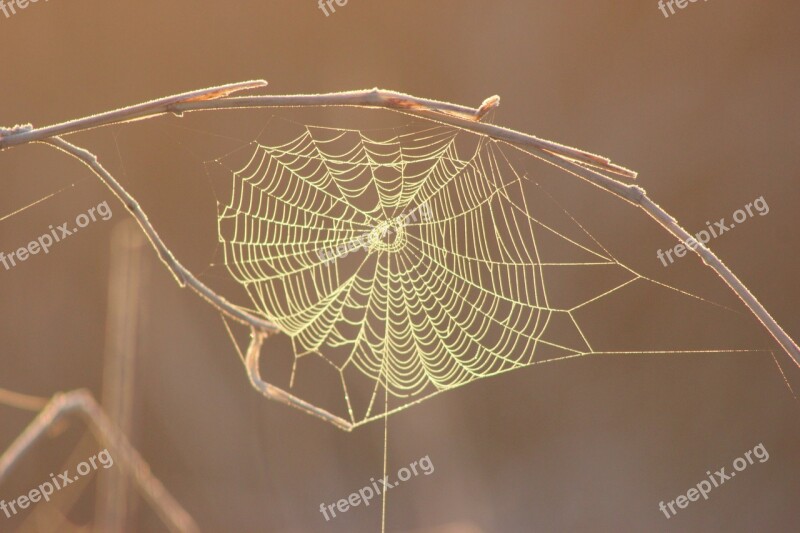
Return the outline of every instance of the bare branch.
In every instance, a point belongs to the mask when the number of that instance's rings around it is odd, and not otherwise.
[[[55,136],[126,121],[145,118],[169,112],[179,114],[192,111],[254,108],[344,106],[363,108],[384,108],[460,128],[510,144],[584,179],[640,207],[672,235],[688,245],[689,233],[678,224],[676,220],[648,197],[642,188],[624,183],[597,171],[601,171],[629,178],[636,178],[636,172],[612,163],[604,157],[503,127],[480,122],[487,112],[498,105],[499,97],[489,97],[478,109],[379,89],[322,94],[234,97],[226,96],[233,91],[260,86],[267,82],[256,81],[202,90],[166,98],[40,129],[22,126],[0,131],[0,149],[35,141],[47,142],[81,160],[106,183],[131,211],[167,266],[181,285],[187,284],[226,315],[263,332],[277,330],[275,325],[234,306],[200,282],[177,261],[158,236],[135,201],[98,162],[94,155]],[[800,349],[745,286],[716,255],[703,244],[690,248],[721,277],[795,362],[800,367]],[[249,368],[251,379],[260,391],[256,368]],[[254,339],[251,348],[261,344]],[[308,408],[289,402],[303,410]]]
[[[192,111],[254,108],[338,106],[368,108],[385,108],[431,119],[465,128],[501,140],[521,144],[578,161],[630,178],[636,178],[636,172],[614,164],[602,156],[505,128],[495,127],[480,128],[479,120],[490,110],[499,105],[499,96],[488,97],[478,109],[440,101],[421,98],[399,92],[377,89],[320,94],[237,97],[226,97],[232,92],[266,85],[266,81],[250,81],[176,95],[38,129],[19,127],[0,131],[0,149],[16,145],[43,140],[59,135],[65,135],[102,126],[149,118],[166,113],[179,114]]]

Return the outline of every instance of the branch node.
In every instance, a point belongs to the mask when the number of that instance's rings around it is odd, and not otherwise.
[[[477,110],[475,117],[475,121],[480,121],[488,112],[499,107],[500,103],[500,95],[494,95],[485,99]]]
[[[629,191],[631,191],[630,200],[640,205],[642,200],[646,195],[646,191],[642,187],[633,185],[629,187]]]
[[[2,146],[3,142],[8,138],[14,135],[31,131],[34,129],[32,123],[27,123],[25,124],[17,124],[11,127],[0,127],[0,149],[5,149]]]

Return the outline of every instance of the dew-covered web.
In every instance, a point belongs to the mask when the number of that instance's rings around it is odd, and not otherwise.
[[[356,130],[304,126],[302,134],[281,145],[251,144],[245,160],[230,171],[231,199],[219,208],[218,227],[227,269],[246,289],[257,312],[276,324],[291,339],[295,358],[289,387],[301,376],[305,359],[314,357],[336,375],[348,419],[356,425],[473,381],[536,363],[599,353],[577,314],[636,282],[654,284],[687,298],[700,299],[644,277],[621,263],[564,209],[558,223],[541,220],[528,199],[536,182],[515,168],[500,143],[446,126],[408,128],[399,134],[369,134]],[[548,281],[566,271],[608,281],[578,287],[571,301],[557,297]],[[385,407],[384,394],[393,401]]]

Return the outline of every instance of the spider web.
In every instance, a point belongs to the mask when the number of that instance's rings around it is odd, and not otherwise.
[[[490,376],[536,363],[596,354],[575,313],[640,280],[678,291],[639,274],[619,262],[565,210],[558,230],[538,217],[524,193],[533,181],[516,170],[497,142],[448,127],[418,127],[399,135],[369,136],[358,130],[304,126],[303,133],[284,144],[252,143],[248,158],[232,175],[231,199],[219,211],[218,228],[227,269],[247,291],[258,313],[273,322],[291,338],[294,356],[290,385],[294,384],[300,361],[316,357],[338,376],[349,419],[357,424],[382,416],[384,393],[395,402],[388,413],[436,394]],[[576,279],[595,280],[574,288],[579,295],[569,300],[555,297],[547,281],[566,270]]]

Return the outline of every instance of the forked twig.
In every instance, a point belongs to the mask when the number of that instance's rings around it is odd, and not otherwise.
[[[245,356],[245,365],[252,385],[266,397],[296,408],[326,421],[341,429],[349,432],[357,425],[305,401],[282,389],[264,381],[261,377],[259,363],[263,341],[267,335],[255,328],[251,328],[251,340]]]
[[[258,108],[339,106],[388,109],[467,130],[509,144],[571,173],[639,207],[667,231],[696,253],[704,263],[716,272],[800,368],[800,349],[749,290],[709,248],[695,241],[690,235],[672,216],[650,199],[641,187],[624,183],[600,171],[634,179],[635,172],[612,163],[607,158],[500,126],[480,122],[487,112],[498,105],[499,97],[490,97],[478,109],[379,89],[323,94],[231,97],[232,92],[267,85],[262,79],[181,94],[39,129],[24,125],[0,131],[0,149],[36,141],[48,143],[81,160],[108,185],[132,213],[163,261],[181,285],[188,285],[227,316],[250,326],[254,332],[246,361],[252,384],[266,396],[289,404],[327,420],[344,429],[352,429],[351,424],[262,381],[257,367],[258,357],[254,351],[260,348],[264,332],[278,331],[275,325],[232,304],[199,281],[178,262],[160,238],[135,200],[99,163],[93,154],[62,139],[58,136],[106,125],[147,118],[167,113],[181,114],[189,111]]]
[[[13,467],[47,431],[65,417],[74,414],[81,415],[98,440],[108,447],[113,458],[134,482],[144,497],[171,531],[194,533],[200,531],[191,517],[172,496],[155,476],[153,476],[148,465],[128,441],[126,437],[117,430],[88,391],[81,389],[65,393],[56,394],[3,454],[0,458],[0,485],[4,481]]]

